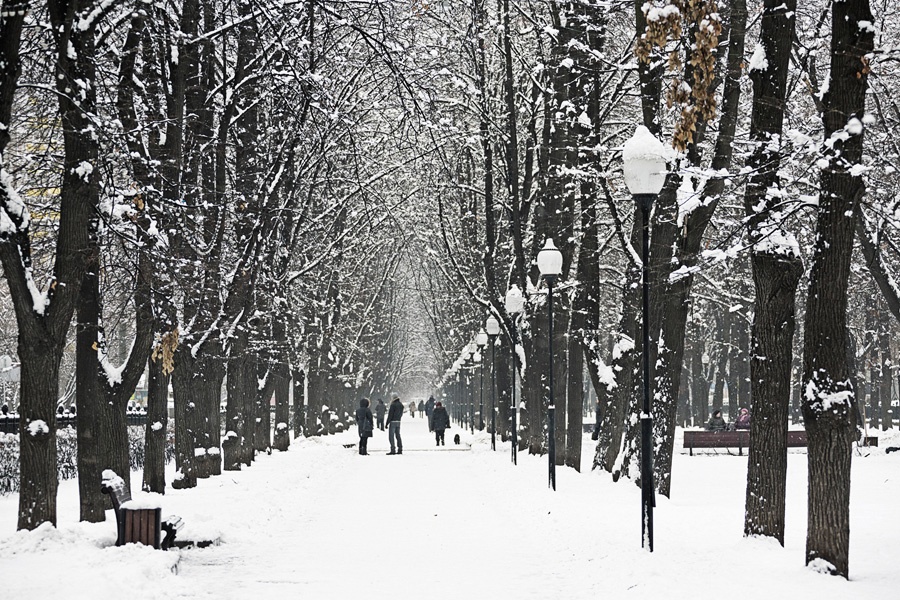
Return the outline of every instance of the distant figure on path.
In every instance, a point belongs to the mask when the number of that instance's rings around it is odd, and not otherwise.
[[[359,455],[367,455],[367,442],[369,437],[372,437],[374,427],[372,410],[369,407],[370,403],[369,399],[365,398],[360,400],[360,406],[356,412],[356,420],[360,439],[359,446]]]
[[[450,428],[450,419],[447,410],[443,406],[441,402],[437,402],[434,407],[432,417],[431,416],[437,446],[445,445],[444,442],[445,429]]]
[[[417,407],[419,412],[419,417],[422,418],[425,416],[425,405],[424,401],[420,400]]]
[[[392,401],[389,407],[388,415],[387,419],[388,423],[388,429],[389,441],[391,449],[388,455],[402,454],[402,441],[400,435],[400,423],[404,409],[399,397],[398,393],[392,393]],[[395,436],[396,438],[396,446],[395,443]]]
[[[715,410],[712,416],[707,425],[706,429],[709,431],[725,431],[727,428],[727,424],[723,418],[721,410]]]
[[[411,401],[409,405],[409,410],[412,418],[415,418],[416,414],[416,405],[414,401]]]
[[[735,422],[734,429],[744,429],[749,430],[751,421],[749,410],[745,408],[741,408],[738,417]]]
[[[387,408],[384,403],[382,399],[377,399],[377,404],[375,408],[375,413],[377,420],[379,429],[383,431],[385,430],[385,415]]]
[[[433,431],[433,413],[435,406],[435,401],[433,397],[429,397],[428,401],[425,404],[425,413],[428,419],[429,432]]]

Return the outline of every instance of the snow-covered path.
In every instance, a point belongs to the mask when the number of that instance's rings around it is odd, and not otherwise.
[[[368,599],[589,598],[769,598],[791,597],[844,600],[848,595],[893,600],[900,588],[900,521],[896,518],[900,487],[900,453],[875,452],[854,459],[851,527],[851,582],[820,575],[804,568],[806,455],[794,452],[789,456],[787,534],[785,549],[770,541],[742,538],[746,457],[676,455],[672,501],[660,498],[656,513],[656,553],[640,550],[639,491],[634,485],[611,483],[607,475],[558,469],[558,492],[547,490],[546,460],[521,454],[517,468],[510,465],[508,444],[491,453],[486,435],[449,429],[448,444],[460,432],[465,445],[436,449],[423,419],[403,419],[404,455],[387,457],[387,433],[375,431],[368,458],[342,446],[356,441],[355,433],[296,441],[289,452],[259,457],[251,468],[202,481],[194,490],[171,491],[164,497],[164,513],[179,513],[188,524],[185,534],[202,536],[221,532],[221,546],[182,551],[177,576],[168,570],[176,555],[133,546],[114,548],[113,524],[77,524],[77,486],[65,481],[60,489],[60,529],[15,533],[15,497],[0,498],[0,573],[18,572],[24,576],[4,579],[4,592],[28,598],[94,598],[107,594],[141,598],[364,598]]]

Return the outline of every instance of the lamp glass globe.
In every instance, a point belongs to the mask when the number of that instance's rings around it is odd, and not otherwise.
[[[499,334],[501,330],[499,322],[496,318],[491,315],[487,318],[485,327],[486,331],[489,336],[495,336]]]
[[[562,254],[555,246],[552,239],[548,238],[545,243],[545,245],[538,254],[537,259],[539,271],[544,276],[556,276],[561,275],[563,259]]]

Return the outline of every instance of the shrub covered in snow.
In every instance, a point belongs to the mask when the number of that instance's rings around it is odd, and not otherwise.
[[[8,434],[0,433],[0,495],[4,495],[17,492],[19,488],[19,434]],[[77,432],[71,427],[65,427],[57,430],[57,464],[59,480],[72,479],[77,478]],[[130,465],[132,470],[141,470],[144,465],[144,426],[128,426],[128,432]],[[166,449],[166,464],[174,458],[174,452],[173,435],[168,435],[169,442]]]

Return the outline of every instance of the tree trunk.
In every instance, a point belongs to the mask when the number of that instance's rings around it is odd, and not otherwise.
[[[567,429],[569,373],[571,359],[569,355],[572,346],[569,340],[568,327],[571,303],[570,294],[554,289],[553,356],[549,359],[553,361],[553,400],[555,408],[555,421],[554,425],[555,441],[555,461],[557,465],[565,465],[565,461],[567,445],[566,441]],[[578,374],[579,380],[581,375],[580,369]]]
[[[254,447],[254,440],[257,428],[257,420],[260,416],[257,410],[257,397],[259,393],[257,379],[258,364],[255,354],[248,350],[243,353],[244,366],[242,370],[242,391],[240,395],[241,400],[242,420],[244,424],[244,429],[241,439],[241,460],[244,465],[251,466],[255,456]]]
[[[321,412],[323,392],[322,379],[322,373],[318,366],[314,366],[315,357],[311,357],[310,364],[307,375],[306,418],[306,425],[304,429],[304,436],[307,437],[320,435],[320,425],[318,421]]]
[[[305,435],[306,430],[305,421],[305,386],[306,380],[305,371],[299,368],[293,369],[293,404],[294,408],[293,421],[294,439],[298,438],[301,434]]]
[[[148,387],[147,420],[145,435],[145,453],[142,488],[144,491],[165,494],[165,477],[166,449],[168,438],[168,393],[169,375],[165,369],[162,357],[158,356],[155,360],[151,358],[148,362]]]
[[[584,376],[583,349],[580,336],[577,332],[583,330],[583,313],[575,311],[572,315],[572,323],[570,327],[570,333],[567,337],[568,347],[566,419],[564,464],[580,472],[581,466],[584,395]]]
[[[856,220],[856,207],[864,193],[863,177],[853,169],[862,159],[864,129],[862,123],[865,107],[869,54],[874,48],[874,29],[858,25],[873,20],[868,0],[847,0],[832,5],[831,69],[829,86],[823,97],[824,139],[828,141],[823,158],[816,241],[810,275],[805,328],[803,370],[803,412],[808,442],[809,481],[806,562],[825,561],[821,566],[837,576],[849,577],[849,505],[851,454],[855,431],[856,400],[846,350],[848,341],[847,318],[847,289]]]
[[[247,434],[247,424],[244,419],[244,385],[246,365],[245,354],[247,342],[247,333],[246,328],[241,328],[233,338],[228,361],[227,392],[225,423],[226,434],[222,444],[225,471],[241,470],[242,454],[242,441]]]
[[[276,385],[277,377],[269,365],[264,365],[262,360],[258,360],[259,369],[257,373],[258,381],[263,381],[262,386],[257,382],[256,405],[256,424],[254,432],[254,450],[259,453],[271,453],[272,436],[271,417],[271,403]]]
[[[545,450],[545,417],[547,413],[548,393],[547,366],[549,358],[549,344],[547,308],[546,300],[534,308],[530,321],[530,340],[525,377],[526,381],[522,391],[523,400],[525,407],[522,423],[527,429],[525,436],[529,454],[543,454]]]
[[[891,357],[891,315],[884,306],[880,304],[878,312],[879,319],[878,340],[880,353],[879,376],[878,384],[880,389],[880,408],[881,428],[885,431],[892,428],[891,396],[892,384],[892,369],[893,363]]]
[[[187,345],[182,345],[175,353],[175,369],[172,376],[172,382],[174,394],[175,444],[176,474],[171,486],[175,489],[186,489],[195,487],[197,482],[194,451],[197,414],[197,401],[192,380],[194,359],[190,356],[191,350]]]
[[[787,435],[791,386],[791,360],[795,322],[795,294],[803,269],[799,257],[780,257],[755,251],[752,259],[757,301],[754,310],[753,338],[754,344],[751,354],[752,402],[752,422],[746,494],[744,535],[770,535],[784,545],[784,531],[787,455]]]
[[[274,393],[276,404],[274,437],[274,441],[273,445],[274,449],[281,451],[287,451],[290,445],[291,438],[289,429],[290,419],[290,393],[291,379],[279,373],[276,377]]]
[[[55,409],[58,396],[58,374],[62,347],[45,338],[26,337],[20,329],[18,352],[21,363],[20,374],[21,395],[19,428],[20,434],[20,480],[18,529],[35,529],[41,524],[48,521],[56,527],[56,494],[58,483]]]
[[[89,256],[91,225],[99,198],[99,174],[82,166],[97,164],[98,148],[94,129],[90,126],[96,110],[95,57],[96,18],[83,30],[74,24],[75,13],[51,0],[47,11],[55,37],[56,87],[64,149],[64,155],[60,170],[59,216],[52,279],[44,292],[33,280],[29,210],[14,193],[10,174],[0,168],[0,210],[4,215],[4,232],[0,237],[0,260],[16,314],[18,330],[18,354],[21,362],[20,409],[20,485],[18,529],[34,529],[44,522],[56,523],[56,501],[57,479],[55,410],[57,402],[59,364]],[[23,22],[29,7],[25,2],[17,13],[9,12],[0,19],[0,156],[10,140],[11,111],[21,69],[20,46]],[[81,90],[77,98],[70,93],[73,89]]]
[[[511,418],[510,406],[511,402],[511,365],[512,357],[508,337],[501,335],[499,344],[495,346],[494,368],[495,388],[496,427],[500,442],[507,442],[510,436]]]
[[[706,417],[708,414],[709,384],[705,376],[702,356],[704,351],[702,343],[695,339],[692,344],[692,352],[690,356],[690,365],[692,376],[692,380],[691,399],[693,411],[692,415],[694,426],[702,426],[706,421]]]
[[[99,299],[99,248],[93,239],[91,246],[89,264],[83,277],[78,301],[76,331],[76,372],[77,458],[80,510],[80,521],[101,522],[105,520],[105,513],[110,501],[99,491],[102,471],[101,458],[102,429],[100,416],[104,409],[100,406],[102,394],[99,389],[100,381],[99,377],[100,367],[97,350],[99,339],[100,306]],[[117,475],[126,479],[130,471],[122,472],[120,466]]]
[[[770,142],[782,134],[789,60],[794,29],[796,0],[765,0],[759,42],[767,58],[766,65],[750,71],[754,87],[754,100],[751,124],[751,138],[756,145],[748,162],[753,169],[745,196],[745,210],[750,223],[750,239],[754,243],[751,258],[755,297],[751,360],[752,421],[746,493],[744,535],[769,535],[784,545],[784,532],[787,454],[786,442],[790,403],[796,290],[803,272],[803,265],[792,234],[781,230],[780,197],[771,190],[779,188],[780,155]]]
[[[601,466],[610,473],[614,473],[616,462],[621,451],[623,430],[626,423],[627,412],[634,399],[635,389],[635,369],[639,366],[636,360],[641,344],[640,328],[641,266],[635,263],[626,270],[626,278],[622,293],[622,313],[620,318],[618,338],[613,346],[611,358],[612,374],[615,378],[615,386],[607,386],[608,402],[601,423],[598,442],[594,459],[594,468]],[[641,236],[640,219],[636,213],[631,236],[631,248],[637,247]]]

